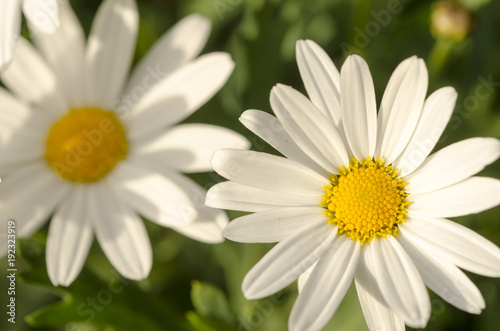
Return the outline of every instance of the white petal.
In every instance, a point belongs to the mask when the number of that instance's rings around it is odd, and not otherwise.
[[[0,155],[2,155],[2,159],[0,161],[0,176],[6,175],[11,172],[32,162],[36,162],[42,158],[44,153],[43,146],[36,141],[31,141],[28,139],[23,139],[23,142],[16,141],[4,148],[0,148]]]
[[[362,58],[356,55],[351,55],[346,60],[341,69],[341,102],[342,116],[345,133],[351,149],[354,155],[359,161],[364,160],[369,156],[373,156],[375,151],[377,135],[377,112],[374,87],[372,78],[367,64]]]
[[[224,238],[222,232],[229,221],[225,212],[215,209],[209,208],[205,208],[198,211],[198,216],[189,224],[181,226],[172,226],[173,229],[182,234],[193,239],[201,242],[214,244],[223,242]]]
[[[404,61],[396,68],[389,81],[384,94],[381,104],[378,121],[378,137],[377,150],[376,154],[382,157],[383,161],[390,165],[397,158],[407,145],[414,131],[421,114],[428,85],[428,74],[427,69],[423,60],[416,57],[411,57]]]
[[[225,237],[233,241],[239,242],[256,243],[269,243],[281,241],[301,230],[306,226],[320,219],[327,223],[329,219],[327,215],[323,215],[324,209],[320,207],[285,207],[283,208],[276,208],[240,217],[235,219],[226,226],[223,233]]]
[[[310,276],[312,272],[317,264],[317,260],[316,262],[312,264],[309,268],[300,275],[297,281],[297,288],[299,293],[302,291]]]
[[[357,282],[355,282],[359,300],[369,330],[386,331],[405,331],[405,325],[403,320],[398,317],[388,308],[384,305],[380,304],[376,299]]]
[[[408,183],[405,187],[405,191],[411,193],[417,193],[428,192],[455,184],[476,174],[482,170],[485,166],[494,162],[500,155],[500,140],[493,138],[471,138],[448,146],[428,157],[420,167],[405,178]]]
[[[322,220],[318,220],[294,235],[287,238],[279,243],[272,249],[248,272],[243,281],[242,288],[245,297],[250,300],[262,298],[270,295],[282,289],[291,283],[296,279],[307,269],[324,254],[331,245],[337,233],[337,228],[330,224],[326,223]]]
[[[0,206],[5,206],[7,201],[16,197],[11,193],[16,192],[16,196],[18,196],[20,192],[27,192],[30,190],[21,190],[18,188],[31,187],[29,184],[31,180],[37,182],[42,181],[41,186],[45,186],[45,182],[48,182],[52,180],[50,173],[46,171],[47,168],[43,161],[39,161],[31,163],[12,172],[7,175],[2,177],[2,181],[0,181]],[[39,178],[38,181],[35,179]]]
[[[389,307],[404,320],[406,325],[416,328],[421,328],[425,327],[430,316],[431,308],[429,297],[426,289],[417,269],[405,251],[393,236],[389,235],[385,238],[375,238],[367,247],[369,253],[373,262],[373,273],[376,279],[382,294]]]
[[[0,176],[5,175],[30,162],[34,162],[40,160],[43,156],[46,147],[44,143],[49,124],[48,119],[32,109],[8,93],[4,89],[0,88],[0,103],[2,106],[0,113],[0,155],[2,156],[0,160]]]
[[[94,19],[88,41],[85,69],[85,83],[86,101],[89,106],[99,106],[105,109],[113,109],[118,103],[118,98],[124,85],[132,60],[134,52],[138,27],[138,14],[135,0],[105,0],[100,6]]]
[[[313,104],[325,114],[331,117],[337,128],[338,128],[341,119],[340,96],[340,73],[324,50],[312,40],[298,40],[296,44],[296,52],[297,62],[301,76],[308,94]]]
[[[204,104],[220,90],[230,76],[235,65],[228,53],[211,53],[202,56],[195,60],[183,66],[157,84],[154,88],[143,97],[131,114],[123,118],[129,122],[129,137],[133,139],[182,121]]]
[[[155,162],[163,166],[173,168],[186,173],[211,171],[210,158],[216,150],[223,148],[231,148],[246,149],[250,147],[250,143],[241,135],[231,130],[217,126],[205,124],[183,124],[174,127],[158,137],[156,135],[150,139],[139,141],[133,147],[132,158],[149,158],[151,162]]]
[[[183,65],[197,56],[205,44],[211,29],[211,22],[206,18],[197,14],[193,14],[186,17],[180,21],[163,35],[152,47],[136,66],[125,90],[125,95],[122,100],[122,107],[131,111],[141,98],[159,82],[168,75]]]
[[[405,331],[405,326],[404,321],[400,318],[388,307],[377,283],[373,270],[373,263],[369,249],[364,246],[362,248],[355,276],[355,283],[360,303],[367,325],[370,330],[385,331]]]
[[[133,162],[137,165],[140,165],[156,173],[160,174],[166,179],[171,182],[171,185],[175,185],[174,192],[175,190],[178,200],[180,196],[187,196],[190,200],[189,202],[194,209],[193,218],[189,223],[177,221],[171,225],[165,224],[175,230],[193,239],[207,243],[218,243],[223,241],[222,230],[228,223],[227,215],[223,211],[210,208],[205,205],[206,193],[205,189],[189,178],[183,175],[172,171],[168,168],[156,163],[150,163],[146,160],[142,163]],[[155,222],[162,225],[158,220],[152,219]],[[166,205],[165,200],[162,205]]]
[[[173,176],[180,176],[171,171],[170,176],[165,176],[157,172],[131,162],[123,162],[117,166],[110,177],[110,179],[116,187],[118,193],[130,206],[133,209],[145,217],[164,226],[184,225],[193,221],[197,215],[197,207],[190,194],[192,192],[187,192],[173,180]]]
[[[377,150],[379,151],[381,146],[381,142],[385,136],[384,132],[391,117],[391,114],[393,110],[392,105],[397,101],[401,102],[402,95],[400,96],[398,101],[398,92],[402,94],[406,92],[402,89],[400,89],[405,77],[407,77],[405,83],[408,84],[408,70],[413,66],[414,69],[418,69],[418,59],[415,55],[402,61],[395,69],[390,78],[383,95],[377,119],[378,119],[378,129]],[[394,114],[394,116],[398,116],[398,114]]]
[[[223,241],[222,230],[228,223],[227,215],[222,211],[205,206],[206,191],[191,179],[158,164],[143,160],[143,162],[134,161],[130,164],[135,170],[136,174],[148,174],[142,177],[152,176],[159,178],[143,185],[142,179],[138,179],[136,185],[130,185],[131,190],[127,199],[131,205],[150,220],[160,225],[169,227],[193,239],[207,243],[218,243]],[[125,174],[122,185],[132,184]],[[158,192],[156,197],[148,197],[149,193]],[[130,193],[135,190],[130,200]],[[163,188],[167,191],[160,192]],[[162,184],[162,188],[157,185]]]
[[[320,330],[324,327],[340,304],[348,289],[352,281],[358,262],[360,250],[360,246],[358,242],[352,240],[347,236],[340,236],[335,240],[331,246],[319,260],[308,281],[299,295],[294,305],[290,314],[289,325],[289,330]]]
[[[84,264],[93,239],[93,232],[91,222],[88,213],[88,194],[85,186],[75,186],[72,191],[56,212],[51,220],[47,242],[46,252],[47,264],[47,270],[52,283],[55,286],[61,285],[65,286],[69,286],[79,274]]]
[[[14,143],[21,138],[32,138],[40,140],[39,144],[42,145],[49,125],[51,124],[49,120],[21,101],[13,96],[7,91],[0,87],[0,104],[2,105],[2,109],[0,112],[0,147]],[[9,156],[5,153],[2,153],[2,157]],[[1,159],[0,163],[5,160]]]
[[[401,231],[405,237],[420,248],[424,250],[432,257],[449,262],[461,268],[472,272],[478,274],[491,277],[500,277],[500,249],[493,243],[471,230],[454,222],[444,219],[417,217],[408,217],[408,222],[400,226]]]
[[[293,191],[288,194],[284,194],[256,188],[244,185],[231,181],[227,181],[213,186],[207,193],[206,201],[206,205],[214,208],[218,208],[243,211],[248,212],[256,212],[279,207],[287,207],[302,206],[317,207],[320,202],[316,199],[307,198]]]
[[[121,275],[134,280],[142,280],[148,276],[152,266],[152,251],[150,242],[143,221],[129,209],[125,203],[119,199],[117,192],[112,189],[104,180],[91,186],[90,197],[90,204],[89,211],[98,242],[111,263]]]
[[[14,218],[17,222],[17,228],[16,233],[21,237],[28,237],[39,229],[70,189],[70,185],[66,182],[61,181],[48,167],[44,161],[40,161],[22,167],[3,177],[0,183],[0,222],[6,221]]]
[[[20,33],[21,19],[20,4],[20,0],[4,0],[0,2],[0,72],[9,64],[12,59],[14,47]]]
[[[215,171],[224,177],[242,184],[258,188],[286,194],[295,191],[303,196],[317,198],[318,204],[321,200],[321,196],[325,193],[323,187],[329,185],[329,180],[301,164],[285,158],[265,153],[252,151],[223,149],[214,153],[211,162]]]
[[[303,95],[299,92],[288,86],[279,84],[272,88],[270,99],[271,106],[277,117],[298,146],[310,157],[322,167],[330,173],[336,173],[340,166],[344,166],[350,162],[343,141],[331,119],[322,113]]]
[[[279,152],[289,159],[302,163],[322,175],[328,175],[329,173],[322,168],[307,155],[302,150],[295,142],[285,129],[278,119],[270,114],[259,110],[252,109],[244,112],[239,119],[242,124],[258,136],[269,144]],[[253,145],[259,148],[257,141],[252,141]]]
[[[430,192],[410,195],[409,197],[411,204],[408,208],[408,212],[412,215],[435,217],[454,217],[478,213],[496,206],[500,204],[500,180],[484,177],[472,177],[456,184],[445,188]]]
[[[59,12],[58,16],[60,27],[50,32],[33,31],[32,35],[35,43],[40,51],[57,75],[59,80],[64,91],[70,107],[78,107],[85,106],[84,101],[84,91],[82,82],[84,75],[85,41],[85,36],[82,28],[68,1],[64,0],[59,0]]]
[[[419,247],[418,243],[414,243],[401,232],[397,238],[411,258],[421,275],[424,282],[428,287],[445,300],[456,307],[467,312],[475,314],[479,314],[485,306],[484,300],[479,290],[466,275],[455,266],[444,261],[434,259]]]
[[[19,96],[27,101],[40,106],[55,119],[63,112],[67,110],[67,103],[62,96],[60,92],[60,84],[54,72],[47,64],[35,48],[24,38],[20,38],[17,43],[14,56],[12,62],[2,75],[2,81],[9,89]]]
[[[454,110],[457,94],[455,90],[451,87],[443,87],[430,95],[425,102],[423,108],[422,113],[414,132],[407,146],[398,158],[394,162],[394,167],[400,169],[400,176],[407,175],[417,168],[426,158],[432,151],[442,134]]]
[[[39,31],[36,32],[49,33],[53,33],[58,28],[59,24],[59,20],[58,13],[59,9],[58,4],[61,5],[63,1],[59,0],[23,0],[23,11],[29,23],[35,26]]]
[[[370,292],[364,289],[360,283],[356,281],[356,288],[361,307],[369,330],[386,331],[405,331],[405,326],[404,321],[395,315],[393,311],[388,308],[384,305],[379,303],[370,293]]]

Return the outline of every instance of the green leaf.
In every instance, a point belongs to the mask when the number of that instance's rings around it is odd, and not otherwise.
[[[113,330],[139,330],[162,331],[167,326],[172,329],[189,331],[193,330],[183,314],[163,302],[152,293],[146,293],[134,282],[123,278],[114,270],[105,277],[100,277],[84,268],[76,281],[68,287],[53,287],[47,275],[45,264],[45,245],[41,242],[31,239],[19,239],[19,251],[24,261],[29,264],[29,269],[19,274],[19,278],[34,285],[41,287],[63,299],[56,303],[42,308],[29,315],[25,319],[30,325],[38,327],[51,327],[66,326],[67,330],[77,329],[78,324],[83,323],[103,327],[107,327]]]
[[[489,4],[492,1],[490,0],[458,0],[459,3],[468,8],[472,10],[477,10],[484,6]]]
[[[192,302],[198,314],[206,317],[210,317],[216,320],[220,320],[232,325],[235,321],[231,311],[225,294],[218,288],[210,284],[197,281],[193,281],[192,284],[191,296]]]
[[[198,331],[233,331],[234,327],[228,325],[223,322],[214,319],[210,317],[200,315],[196,313],[191,311],[186,314],[188,320],[194,328]]]

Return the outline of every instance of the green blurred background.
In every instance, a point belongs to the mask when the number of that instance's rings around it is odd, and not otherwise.
[[[204,52],[219,51],[230,52],[237,67],[225,88],[186,121],[212,123],[231,128],[247,136],[255,150],[277,153],[252,135],[237,120],[244,110],[252,108],[270,111],[268,99],[271,87],[280,81],[305,93],[295,61],[295,40],[312,38],[326,50],[339,68],[349,53],[361,54],[370,65],[379,102],[392,71],[400,61],[415,54],[426,61],[430,76],[429,91],[448,85],[454,86],[459,95],[454,115],[436,149],[466,138],[477,136],[500,136],[500,1],[478,0],[464,0],[453,2],[394,0],[390,1],[292,0],[137,0],[141,18],[135,61],[141,58],[158,38],[181,18],[192,13],[199,13],[212,19],[213,31]],[[1,330],[196,330],[203,331],[216,330],[275,331],[286,330],[288,315],[297,294],[296,284],[269,298],[257,301],[246,301],[241,294],[240,285],[245,274],[272,245],[225,243],[218,245],[202,244],[146,221],[154,252],[154,265],[149,278],[140,282],[126,280],[115,272],[95,242],[83,271],[70,288],[52,288],[46,274],[44,255],[47,226],[30,239],[18,240],[18,257],[17,312],[16,325],[9,324],[5,313],[7,281],[3,273],[6,268],[6,259],[0,260],[2,267],[0,282],[2,303]],[[486,308],[479,317],[461,312],[431,293],[432,315],[426,330],[483,331],[500,331],[500,280],[469,274],[486,298]],[[325,330],[367,330],[355,293],[352,288]],[[484,213],[454,219],[500,245],[500,206]],[[87,33],[101,0],[70,0]],[[223,179],[212,173],[190,176],[207,189]],[[500,178],[500,161],[485,169],[482,175]],[[229,212],[231,219],[241,214]]]

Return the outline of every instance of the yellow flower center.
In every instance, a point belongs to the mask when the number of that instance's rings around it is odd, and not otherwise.
[[[128,149],[128,144],[122,123],[114,113],[94,107],[90,108],[74,109],[58,120],[50,129],[46,141],[46,147],[45,158],[52,169],[65,180],[80,183],[90,183],[98,181],[111,172],[117,163],[125,159]]]
[[[350,236],[352,240],[359,241],[361,245],[370,241],[375,237],[386,237],[387,233],[396,237],[399,223],[405,222],[406,208],[411,202],[405,200],[408,195],[403,188],[407,183],[397,176],[398,169],[392,169],[392,166],[385,166],[379,157],[377,163],[368,158],[360,164],[354,157],[347,170],[341,166],[339,175],[330,175],[331,185],[323,187],[326,191],[320,205],[327,209],[324,214],[330,217],[329,223],[338,224],[338,235],[344,234]]]

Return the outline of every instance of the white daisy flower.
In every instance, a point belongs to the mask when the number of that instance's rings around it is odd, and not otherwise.
[[[61,0],[59,11],[60,27],[52,34],[35,34],[34,38],[38,50],[25,40],[19,41],[11,64],[2,75],[3,81],[14,94],[0,89],[0,178],[0,210],[1,232],[5,234],[7,220],[14,219],[17,223],[17,234],[22,237],[31,236],[53,212],[49,229],[46,252],[48,273],[54,285],[69,285],[79,273],[86,258],[94,234],[113,266],[124,276],[133,279],[143,279],[149,274],[152,263],[151,245],[144,225],[138,214],[199,241],[215,243],[223,241],[222,230],[228,221],[225,212],[204,206],[205,190],[179,172],[202,172],[211,170],[209,160],[214,150],[227,146],[245,148],[250,145],[244,137],[228,129],[206,124],[176,124],[189,116],[209,99],[223,86],[233,70],[234,64],[227,53],[211,53],[195,58],[204,46],[210,31],[210,21],[198,15],[188,16],[167,32],[136,67],[127,83],[126,79],[133,56],[138,25],[138,13],[134,0],[105,0],[99,8],[86,46],[82,28],[68,3]]]
[[[500,204],[500,180],[473,176],[500,156],[500,142],[493,138],[473,138],[453,144],[428,157],[443,131],[454,109],[457,94],[452,87],[441,88],[425,99],[428,82],[427,70],[422,59],[412,57],[402,62],[393,73],[384,94],[378,114],[372,78],[366,62],[357,55],[349,56],[339,72],[324,51],[312,41],[299,41],[296,48],[298,66],[310,99],[288,86],[278,85],[272,89],[270,100],[276,118],[262,111],[248,110],[239,118],[243,124],[285,156],[280,157],[254,151],[222,150],[216,152],[211,160],[214,169],[230,181],[217,184],[207,193],[207,206],[255,213],[233,220],[224,230],[225,237],[238,242],[279,243],[261,259],[245,277],[241,288],[248,299],[260,299],[280,290],[298,278],[300,291],[289,318],[289,330],[321,330],[336,310],[353,280],[370,330],[405,330],[405,325],[423,328],[429,319],[431,306],[425,285],[457,308],[477,315],[486,305],[478,289],[460,269],[491,277],[500,277],[500,248],[469,229],[444,218],[477,213]]]
[[[0,72],[12,59],[13,51],[16,42],[19,37],[21,24],[21,6],[28,21],[32,26],[33,30],[37,32],[53,33],[58,25],[58,9],[57,0],[4,0],[0,2]]]

